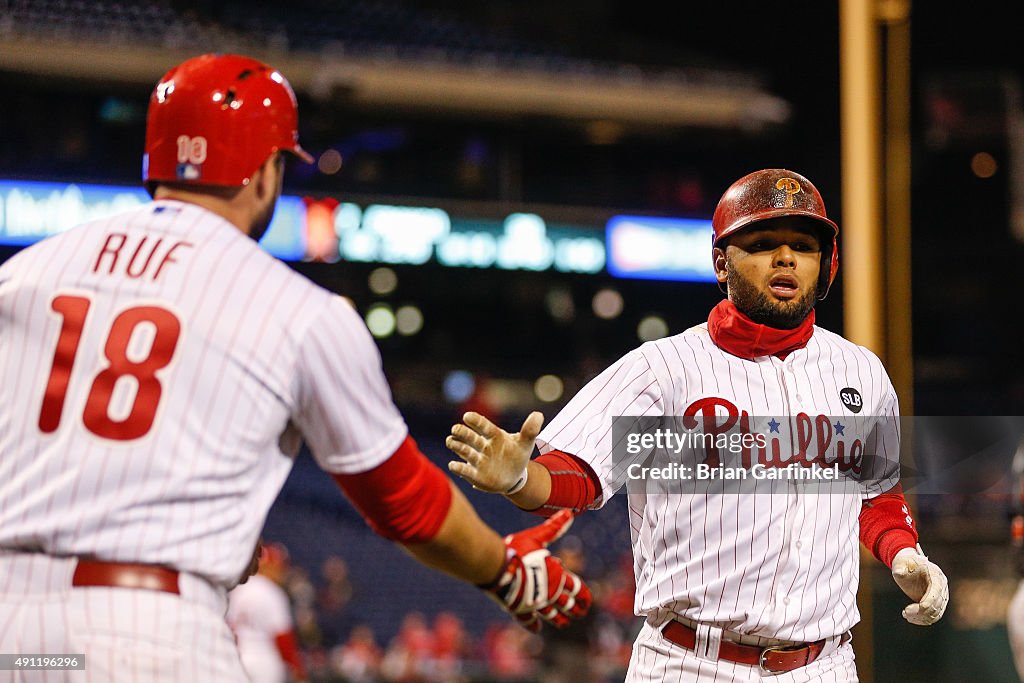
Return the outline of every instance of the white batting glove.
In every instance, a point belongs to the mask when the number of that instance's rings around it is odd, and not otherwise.
[[[534,449],[534,444],[544,421],[543,414],[534,411],[527,417],[518,433],[509,434],[481,415],[474,412],[466,412],[463,417],[463,423],[454,425],[445,443],[450,450],[465,462],[451,461],[448,466],[450,471],[471,483],[474,488],[487,492],[509,495],[521,490],[526,482],[527,467]]]
[[[902,615],[911,624],[925,626],[932,625],[943,616],[949,600],[948,580],[940,568],[929,560],[918,545],[916,549],[912,548],[904,548],[897,553],[892,564],[892,574],[897,585],[915,602],[904,609]]]

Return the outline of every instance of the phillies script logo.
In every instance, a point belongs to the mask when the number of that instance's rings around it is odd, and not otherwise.
[[[757,445],[764,440],[744,440],[740,455],[743,467],[749,469],[755,462],[767,467],[785,467],[794,463],[809,467],[815,464],[821,467],[830,467],[837,462],[839,471],[860,475],[864,449],[861,439],[845,434],[846,425],[825,415],[810,416],[800,412],[793,419],[780,422],[773,418],[765,425],[767,441],[765,446]],[[716,443],[718,435],[731,433],[752,434],[750,415],[728,400],[718,397],[708,397],[692,402],[683,412],[683,425],[686,430],[700,429],[706,434],[713,434],[716,438],[707,444],[705,462],[713,468],[721,465],[720,453]],[[783,439],[788,453],[783,455]]]

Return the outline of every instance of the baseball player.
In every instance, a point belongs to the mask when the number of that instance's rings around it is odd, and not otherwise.
[[[898,463],[898,398],[881,363],[871,352],[815,325],[814,305],[825,297],[837,271],[837,226],[827,215],[820,194],[807,178],[786,169],[763,169],[739,179],[722,196],[713,217],[715,274],[727,297],[712,310],[706,323],[631,351],[585,386],[541,432],[543,416],[531,413],[518,433],[507,433],[476,413],[467,413],[446,443],[465,462],[453,461],[448,468],[482,490],[503,494],[519,507],[542,514],[598,508],[627,483],[637,591],[634,611],[647,619],[634,645],[627,681],[697,680],[744,681],[771,675],[778,681],[857,680],[849,629],[857,623],[858,539],[891,570],[897,583],[913,602],[902,614],[911,624],[930,625],[941,617],[948,601],[947,579],[917,545],[917,532],[895,475],[858,484],[851,476],[867,465],[866,451]],[[632,481],[647,453],[623,450],[612,435],[618,415],[630,420],[676,416],[687,426],[703,421],[707,433],[743,428],[762,418],[763,432],[750,429],[736,478],[755,472],[776,476],[845,470],[847,477],[822,494],[786,482],[759,495],[743,495],[684,476],[676,489]],[[690,451],[710,471],[725,471],[724,452],[702,440]],[[535,442],[542,455],[530,461]]]
[[[1007,627],[1009,640],[1016,670],[1020,679],[1024,682],[1024,439],[1018,445],[1012,463],[1012,486],[1010,498],[1011,528],[1011,550],[1015,570],[1021,578],[1008,606],[1007,613]]]
[[[306,679],[305,669],[298,650],[290,601],[282,585],[285,580],[288,568],[288,552],[284,546],[276,543],[262,544],[257,573],[229,592],[226,619],[235,637],[242,663],[252,683],[286,683],[290,680],[302,681]]]
[[[321,467],[330,473],[372,527],[427,565],[479,586],[530,629],[543,621],[560,625],[587,610],[589,590],[545,550],[571,520],[571,513],[503,539],[481,521],[453,483],[420,453],[391,397],[378,352],[359,316],[342,298],[315,286],[258,247],[281,191],[285,153],[312,161],[298,144],[296,98],[281,73],[258,61],[238,55],[202,55],[171,69],[154,88],[149,106],[142,178],[156,201],[132,212],[88,223],[21,251],[0,269],[0,653],[84,653],[86,671],[21,671],[20,680],[159,681],[246,681],[225,615],[227,591],[237,583],[304,438]]]

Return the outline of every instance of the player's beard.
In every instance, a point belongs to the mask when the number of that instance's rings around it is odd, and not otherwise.
[[[751,281],[742,276],[730,260],[727,271],[727,285],[730,299],[739,310],[755,322],[779,329],[792,329],[798,327],[806,318],[817,302],[817,284],[802,296],[788,301],[774,301]]]
[[[276,207],[277,199],[276,197],[266,205],[254,219],[249,234],[252,239],[259,242],[268,229],[273,217]]]
[[[275,171],[274,181],[277,183],[272,195],[264,198],[265,204],[254,218],[249,235],[258,243],[268,229],[273,218],[277,202],[283,192],[283,181],[285,165],[284,154],[276,152],[265,162],[264,169],[268,174],[272,167]]]

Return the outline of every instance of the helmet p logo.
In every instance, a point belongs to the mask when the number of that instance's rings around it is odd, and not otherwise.
[[[784,177],[775,182],[775,189],[784,191],[786,194],[784,205],[785,208],[791,208],[794,203],[793,196],[802,191],[800,184],[797,180],[789,177]]]

